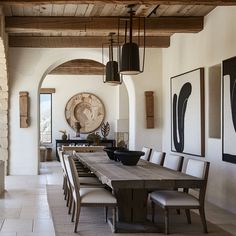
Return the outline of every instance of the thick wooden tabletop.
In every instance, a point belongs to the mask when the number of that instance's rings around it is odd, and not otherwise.
[[[120,162],[116,162],[109,159],[105,152],[98,152],[96,153],[77,153],[78,159],[91,170],[92,170],[101,181],[103,183],[113,188],[140,188],[149,189],[166,188],[164,189],[181,187],[192,188],[200,187],[203,181],[203,180],[180,172],[174,171],[158,165],[151,163],[147,161],[139,160],[136,166],[125,166]]]

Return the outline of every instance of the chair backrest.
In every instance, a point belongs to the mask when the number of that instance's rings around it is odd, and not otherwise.
[[[80,197],[79,191],[80,187],[79,177],[77,173],[76,167],[73,159],[72,156],[68,155],[64,155],[65,164],[69,181],[70,183],[73,195],[78,201]]]
[[[198,188],[200,189],[199,194],[199,198],[200,204],[204,204],[204,202],[206,190],[207,183],[209,170],[210,164],[209,162],[193,159],[188,159],[188,160],[185,173],[189,175],[203,179],[203,181],[200,187]],[[187,189],[186,191],[188,191]]]
[[[198,160],[192,159],[188,159],[185,173],[192,176],[200,178],[204,178],[205,170],[206,166],[206,162]]]
[[[59,148],[58,146],[57,151],[59,157],[60,163],[62,167],[64,174],[66,174],[65,162],[63,156],[63,152],[60,146]]]
[[[142,160],[144,160],[148,161],[150,157],[152,150],[152,149],[147,147],[143,147],[142,150],[142,152],[146,153],[142,156],[141,157]]]
[[[161,152],[154,150],[151,155],[149,161],[155,164],[162,165],[163,165],[165,154],[165,152]]]
[[[165,157],[164,161],[163,166],[170,169],[178,171],[181,171],[183,163],[183,156],[169,154],[168,153]]]

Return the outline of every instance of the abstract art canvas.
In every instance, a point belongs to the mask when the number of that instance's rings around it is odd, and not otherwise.
[[[197,156],[204,156],[205,149],[204,130],[204,68],[200,68],[172,77],[171,78],[171,150],[175,152],[189,154]]]
[[[223,61],[223,71],[222,94],[222,143],[223,161],[234,163],[236,163],[236,57],[234,57]]]

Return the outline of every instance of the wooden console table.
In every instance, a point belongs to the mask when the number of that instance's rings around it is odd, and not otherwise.
[[[92,142],[89,141],[84,139],[85,140],[79,139],[72,139],[66,140],[56,139],[56,151],[58,146],[59,147],[60,147],[64,145],[64,146],[69,145],[67,146],[71,145],[75,145],[73,146],[80,145],[85,145],[89,146],[92,145]],[[102,146],[112,147],[115,146],[115,140],[107,139],[102,140],[104,139],[100,140],[101,147]],[[57,151],[56,152],[56,156],[58,161],[59,161],[59,157]]]

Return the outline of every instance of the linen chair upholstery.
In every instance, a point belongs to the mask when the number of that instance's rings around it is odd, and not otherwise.
[[[79,222],[80,210],[82,206],[88,206],[99,207],[103,206],[108,207],[110,206],[113,207],[113,230],[115,233],[116,225],[116,207],[117,203],[116,199],[109,191],[102,188],[80,188],[80,184],[78,175],[76,173],[76,169],[74,161],[72,158],[65,156],[65,162],[68,172],[68,176],[71,186],[72,190],[73,202],[73,207],[72,220],[73,220],[75,215],[75,221],[74,232],[77,232],[78,222]],[[106,216],[106,221],[107,219],[107,214]]]
[[[187,165],[185,173],[189,175],[203,179],[201,186],[199,187],[199,191],[198,198],[190,194],[188,189],[186,189],[182,192],[171,190],[155,191],[150,194],[150,199],[152,203],[152,219],[154,223],[155,204],[157,204],[164,209],[165,213],[165,233],[168,234],[169,232],[169,209],[185,209],[185,213],[187,218],[188,223],[191,224],[191,220],[190,209],[198,209],[199,211],[203,227],[203,231],[207,234],[207,226],[204,206],[206,189],[209,169],[210,163],[198,160],[189,159]]]
[[[165,154],[165,152],[160,152],[155,150],[153,151],[152,152],[152,153],[150,157],[150,160],[148,160],[152,163],[160,165],[163,165]]]
[[[168,154],[167,154],[164,159],[163,167],[165,167],[173,170],[180,171],[181,171],[183,163],[183,158],[184,160],[183,156]]]
[[[146,153],[144,155],[140,157],[142,160],[148,161],[150,157],[152,150],[152,149],[147,147],[143,147],[142,150],[142,152]]]
[[[72,203],[72,191],[70,182],[68,176],[68,172],[67,168],[65,164],[65,156],[68,156],[68,154],[65,154],[59,147],[58,152],[58,154],[60,159],[63,166],[64,172],[66,174],[65,185],[64,193],[65,195],[65,200],[67,200],[66,204],[69,208],[68,211],[69,215],[71,213]],[[80,182],[82,187],[104,187],[99,180],[95,177],[86,176],[82,175],[83,177],[80,178]],[[79,175],[81,175],[81,174],[76,168],[78,176]]]

